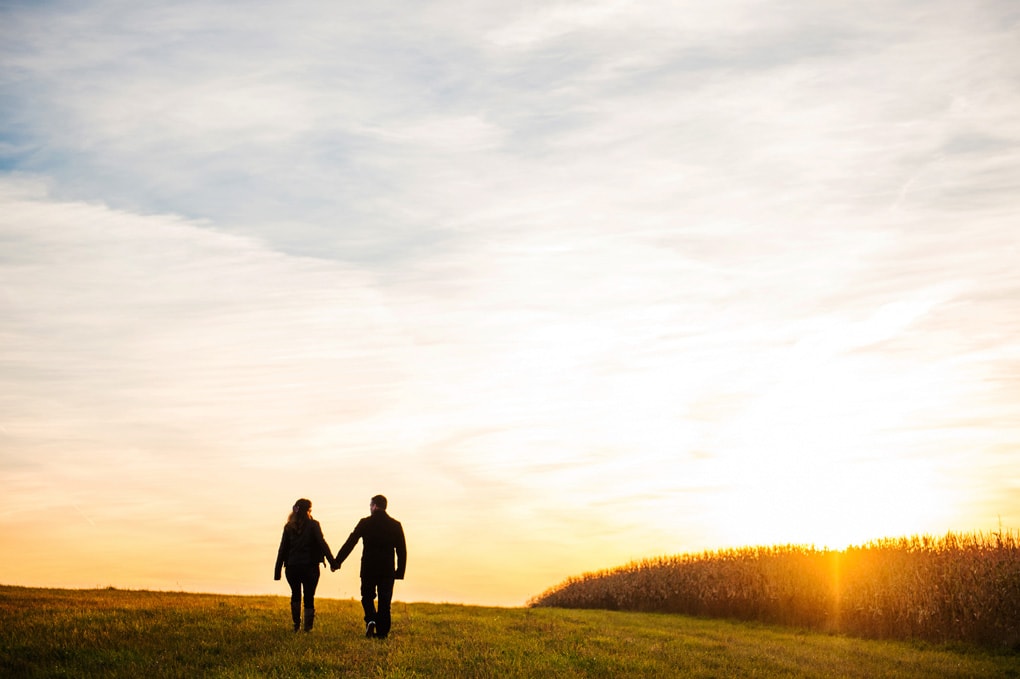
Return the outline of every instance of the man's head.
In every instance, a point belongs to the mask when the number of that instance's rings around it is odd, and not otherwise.
[[[374,512],[378,510],[381,511],[385,511],[387,507],[387,500],[385,496],[381,495],[377,495],[372,498],[370,504],[370,509]]]

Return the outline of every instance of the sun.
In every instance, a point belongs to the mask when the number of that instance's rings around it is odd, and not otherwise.
[[[800,369],[731,424],[733,433],[722,440],[716,477],[722,490],[716,501],[718,525],[730,544],[810,544],[838,549],[876,539],[933,531],[953,510],[930,459],[911,454],[903,438],[895,434],[908,415],[904,405],[850,364],[817,364]]]
[[[776,464],[774,459],[771,464],[748,471],[717,496],[714,516],[717,532],[727,545],[813,544],[818,547],[838,549],[884,537],[893,537],[928,532],[945,510],[925,468],[896,460],[844,461],[815,461],[810,465]]]

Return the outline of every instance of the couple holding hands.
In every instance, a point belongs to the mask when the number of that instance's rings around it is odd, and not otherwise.
[[[291,589],[291,610],[295,632],[301,629],[301,611],[302,589],[304,593],[304,631],[311,631],[314,620],[314,597],[320,574],[319,564],[324,560],[329,563],[332,571],[336,571],[353,550],[359,540],[363,541],[361,568],[361,600],[365,615],[366,637],[385,638],[389,633],[391,622],[390,608],[395,580],[404,578],[407,556],[405,539],[401,524],[386,513],[387,501],[383,495],[375,495],[370,502],[371,515],[361,519],[335,557],[324,539],[320,523],[311,517],[311,501],[303,498],[297,501],[284,527],[274,571],[274,580],[281,580],[281,570],[286,566],[286,577]],[[375,604],[377,594],[379,602],[377,611]]]

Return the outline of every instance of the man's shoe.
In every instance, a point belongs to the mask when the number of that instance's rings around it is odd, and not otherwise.
[[[366,629],[365,635],[368,639],[376,636],[376,624],[374,621],[370,621],[366,625]]]

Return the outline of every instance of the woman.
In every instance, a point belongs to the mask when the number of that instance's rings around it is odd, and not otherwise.
[[[303,588],[305,616],[304,631],[312,630],[314,619],[314,597],[320,574],[319,565],[325,558],[333,568],[336,562],[325,540],[319,522],[311,517],[311,501],[303,498],[297,501],[284,527],[275,567],[274,580],[281,580],[281,568],[286,566],[286,578],[291,588],[291,609],[295,633],[301,628],[300,608]]]

